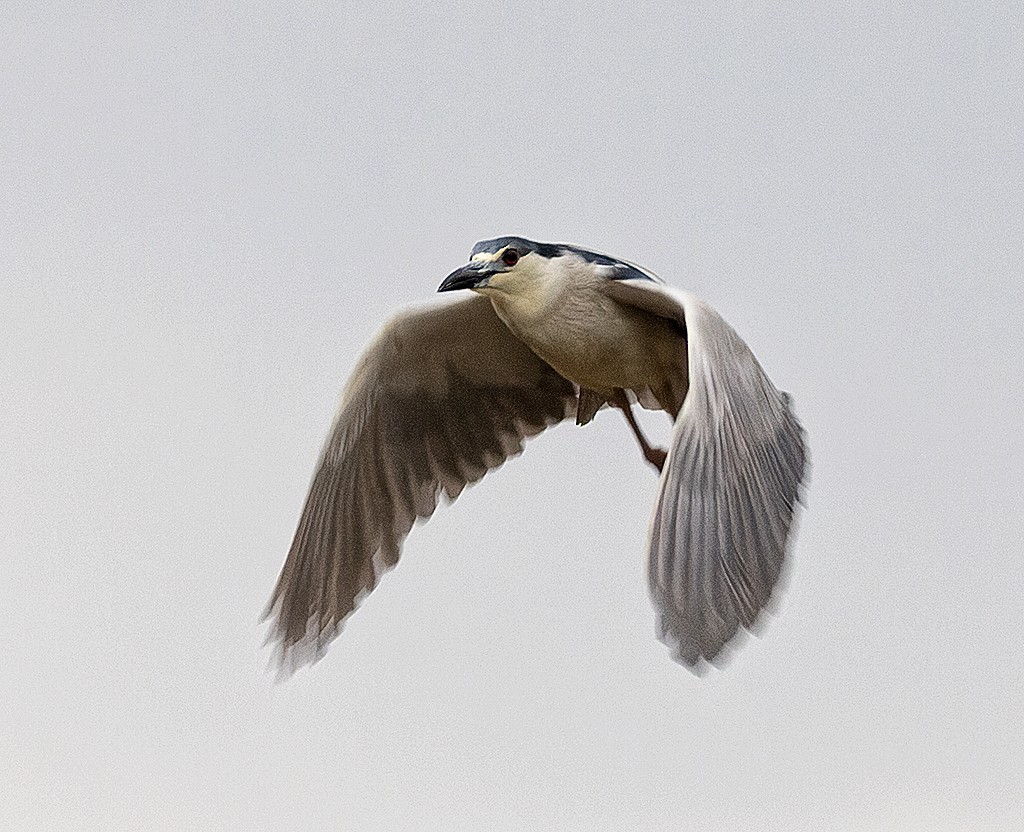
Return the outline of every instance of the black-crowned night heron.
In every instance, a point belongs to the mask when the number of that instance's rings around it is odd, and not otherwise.
[[[267,611],[285,670],[319,658],[359,602],[398,561],[401,545],[416,519],[431,516],[442,493],[452,500],[468,485],[522,450],[523,440],[572,415],[585,425],[606,402],[624,412],[647,460],[662,472],[649,535],[648,581],[660,636],[677,660],[692,667],[714,659],[740,628],[751,628],[778,582],[805,467],[804,435],[785,394],[775,388],[745,343],[717,313],[695,297],[671,288],[640,266],[570,245],[537,243],[517,236],[478,242],[468,264],[450,273],[438,290],[471,289],[474,296],[400,315],[386,325],[353,372],[316,471],[293,542]],[[666,411],[676,422],[668,452],[650,447],[632,416],[631,401]]]

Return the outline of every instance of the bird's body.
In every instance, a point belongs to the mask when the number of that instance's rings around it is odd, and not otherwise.
[[[442,494],[453,500],[465,487],[522,450],[523,440],[570,416],[585,425],[606,401],[623,411],[646,456],[662,473],[650,534],[648,578],[661,636],[678,660],[692,666],[715,658],[740,628],[750,628],[768,601],[780,575],[804,468],[804,434],[792,413],[788,396],[775,389],[743,341],[714,311],[696,298],[668,287],[642,267],[578,247],[507,237],[477,243],[468,264],[449,275],[439,291],[470,289],[482,295],[401,315],[385,326],[352,375],[311,487],[292,546],[268,609],[286,668],[317,659],[360,601],[397,562],[403,540],[417,518],[430,516]],[[666,411],[676,422],[669,451],[650,448],[631,414],[630,397]]]
[[[617,390],[652,391],[662,407],[674,417],[685,396],[686,356],[684,331],[665,318],[619,304],[603,290],[608,279],[594,274],[583,258],[571,253],[563,256],[570,261],[557,269],[544,259],[535,264],[537,274],[526,281],[517,281],[507,288],[492,278],[487,291],[498,316],[510,330],[559,373],[576,384],[611,400]]]

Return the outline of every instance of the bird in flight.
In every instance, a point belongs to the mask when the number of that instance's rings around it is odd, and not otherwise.
[[[671,287],[641,266],[573,245],[539,243],[519,237],[502,237],[476,243],[468,263],[452,272],[439,286],[439,292],[471,291],[451,302],[402,313],[386,324],[353,371],[319,461],[287,558],[265,613],[284,672],[320,659],[348,616],[398,560],[402,543],[417,519],[431,516],[442,494],[453,501],[465,487],[522,450],[524,440],[569,417],[584,426],[605,405],[622,411],[647,461],[661,473],[648,540],[648,583],[659,635],[676,660],[694,669],[715,659],[741,628],[750,629],[770,598],[782,570],[805,469],[805,437],[787,394],[776,389],[746,344],[720,316],[700,299]],[[675,420],[669,448],[651,447],[634,418],[632,404],[665,411]]]

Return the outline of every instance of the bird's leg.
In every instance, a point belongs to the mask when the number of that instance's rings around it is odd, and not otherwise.
[[[640,446],[646,460],[661,472],[668,454],[664,449],[652,447],[645,438],[632,412],[631,405],[623,389],[618,389],[611,403],[622,411]]]

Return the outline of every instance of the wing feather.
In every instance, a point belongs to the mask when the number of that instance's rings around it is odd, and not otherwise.
[[[576,412],[576,388],[528,349],[500,322],[487,298],[476,296],[406,314],[388,324],[364,355],[346,387],[339,411],[323,450],[289,552],[264,617],[273,619],[269,640],[276,644],[281,667],[286,673],[320,657],[360,601],[398,561],[403,540],[417,519],[431,516],[442,494],[452,501],[469,485],[522,450],[524,440]]]
[[[775,388],[745,343],[717,313],[696,297],[649,281],[609,281],[606,291],[615,301],[678,321],[685,329],[690,388],[676,422],[650,527],[648,572],[649,590],[658,615],[658,636],[670,647],[676,660],[691,666],[715,659],[740,627],[751,629],[769,601],[781,575],[806,463],[805,433],[791,410],[790,397]]]

